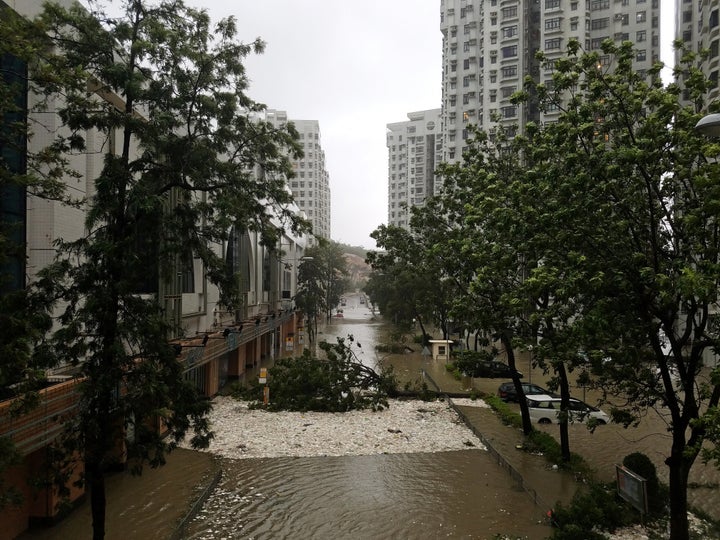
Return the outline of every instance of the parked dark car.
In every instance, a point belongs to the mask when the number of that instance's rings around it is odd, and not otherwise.
[[[512,371],[508,365],[498,361],[481,361],[476,363],[467,374],[473,377],[484,378],[489,378],[512,377]],[[522,378],[523,374],[518,371],[518,375]]]
[[[502,400],[518,402],[518,398],[514,383],[512,381],[508,381],[501,384],[498,389],[498,395]],[[525,395],[537,395],[542,394],[553,395],[544,388],[534,384],[522,382],[521,384]]]

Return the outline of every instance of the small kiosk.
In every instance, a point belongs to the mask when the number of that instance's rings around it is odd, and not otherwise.
[[[431,348],[431,355],[434,360],[441,360],[447,362],[450,357],[450,351],[453,340],[429,340]]]

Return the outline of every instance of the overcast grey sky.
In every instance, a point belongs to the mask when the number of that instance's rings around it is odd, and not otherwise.
[[[387,219],[387,150],[385,144],[386,123],[406,120],[406,112],[440,107],[441,94],[441,34],[439,28],[440,0],[266,0],[252,1],[186,0],[187,5],[206,8],[214,20],[230,15],[237,17],[240,38],[247,42],[259,37],[267,43],[265,54],[249,56],[245,63],[251,83],[248,95],[271,108],[286,111],[290,119],[318,120],[329,174],[332,199],[331,238],[340,242],[372,248],[376,247],[369,234]]]

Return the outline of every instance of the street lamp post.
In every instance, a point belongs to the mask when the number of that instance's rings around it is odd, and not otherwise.
[[[716,137],[720,136],[720,114],[717,113],[713,114],[709,114],[700,119],[695,126],[695,130],[701,134],[710,137]]]

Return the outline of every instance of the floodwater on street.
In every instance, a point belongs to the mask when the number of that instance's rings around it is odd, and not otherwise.
[[[543,513],[486,451],[476,449],[456,452],[329,457],[222,460],[223,479],[198,516],[188,527],[187,538],[194,540],[218,538],[247,539],[301,538],[324,539],[485,539],[504,534],[517,538],[536,539],[548,538],[550,531],[543,519]],[[348,295],[342,318],[334,317],[319,329],[317,340],[334,343],[337,337],[346,338],[350,335],[360,347],[353,347],[359,360],[373,368],[388,356],[375,353],[378,337],[386,328],[357,295]],[[410,369],[419,376],[423,360],[418,350],[413,356],[416,365]]]
[[[515,489],[510,478],[483,449],[451,452],[330,457],[222,460],[223,480],[196,519],[190,524],[186,537],[195,540],[223,538],[234,539],[275,539],[282,538],[315,539],[486,539],[498,534],[508,534],[515,538],[543,539],[551,532],[542,523],[541,514],[524,491]]]

